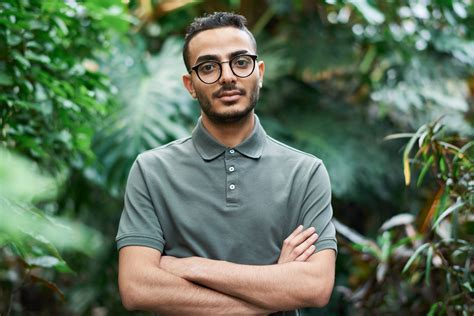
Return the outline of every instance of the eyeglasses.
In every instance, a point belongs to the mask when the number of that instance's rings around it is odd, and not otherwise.
[[[222,72],[222,64],[229,63],[229,65],[233,74],[238,77],[243,78],[249,77],[253,72],[255,68],[255,62],[257,58],[257,55],[246,55],[239,55],[234,57],[228,61],[205,61],[192,67],[190,73],[194,70],[201,81],[206,84],[212,84],[216,82],[221,78]]]

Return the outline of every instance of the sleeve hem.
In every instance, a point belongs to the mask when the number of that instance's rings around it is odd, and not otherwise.
[[[141,236],[134,235],[132,236],[128,235],[130,236],[126,236],[118,237],[116,241],[117,243],[117,249],[119,250],[124,247],[127,246],[143,246],[153,248],[163,253],[165,242],[159,239],[153,237]]]
[[[336,254],[338,253],[337,244],[335,240],[331,239],[325,239],[327,240],[322,240],[318,242],[317,241],[315,245],[316,247],[316,252],[318,252],[325,249],[331,249],[335,250]]]

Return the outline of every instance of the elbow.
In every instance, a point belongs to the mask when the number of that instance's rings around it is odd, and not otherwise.
[[[138,311],[161,312],[163,308],[167,303],[163,296],[159,294],[150,296],[150,289],[143,285],[143,281],[137,280],[126,280],[128,281],[119,282],[119,292],[122,304],[124,308],[128,311]]]
[[[154,297],[152,302],[150,299],[148,290],[140,279],[130,278],[119,278],[119,292],[122,304],[124,308],[128,311],[150,311],[156,309],[160,303],[158,299],[160,297]]]
[[[324,293],[316,296],[317,297],[313,297],[312,304],[313,307],[321,308],[326,306],[329,303],[331,295],[331,291],[329,294]]]
[[[334,285],[334,283],[332,282],[328,282],[328,284],[324,284],[323,286],[317,286],[318,290],[314,290],[314,286],[312,291],[308,291],[310,292],[307,298],[308,307],[315,307],[320,308],[324,307],[329,303],[332,293]]]
[[[306,298],[306,302],[305,307],[313,307],[320,308],[324,307],[329,303],[331,295],[331,292],[328,293],[324,292],[318,292],[317,294],[313,293],[314,294]]]
[[[122,304],[124,308],[128,311],[136,311],[140,309],[138,307],[137,309],[135,302],[131,300],[130,299],[123,296],[121,296]]]
[[[133,311],[140,310],[139,294],[138,296],[136,293],[136,288],[131,284],[129,283],[125,285],[120,285],[119,288],[120,295],[123,307],[128,311]]]

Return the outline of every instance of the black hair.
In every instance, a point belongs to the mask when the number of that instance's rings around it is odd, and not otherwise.
[[[214,12],[214,13],[195,18],[193,22],[189,25],[186,31],[184,47],[183,48],[183,59],[187,70],[190,71],[189,56],[189,43],[194,36],[203,31],[217,28],[226,27],[234,27],[245,32],[249,35],[256,52],[257,48],[256,41],[252,33],[248,30],[247,26],[247,21],[245,17],[234,13],[224,12]]]

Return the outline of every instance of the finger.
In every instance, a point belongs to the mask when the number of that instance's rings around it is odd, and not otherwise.
[[[302,254],[305,251],[318,239],[318,235],[315,233],[308,238],[294,249],[292,254],[296,257],[295,258]]]
[[[312,245],[307,249],[299,256],[295,259],[295,261],[299,261],[303,262],[305,261],[315,252],[316,248],[314,245]]]
[[[300,233],[303,229],[303,225],[300,225],[285,239],[290,240],[294,238],[294,237]]]
[[[291,240],[291,244],[295,247],[296,247],[302,243],[313,234],[315,233],[315,228],[313,227],[311,227],[298,234]]]

